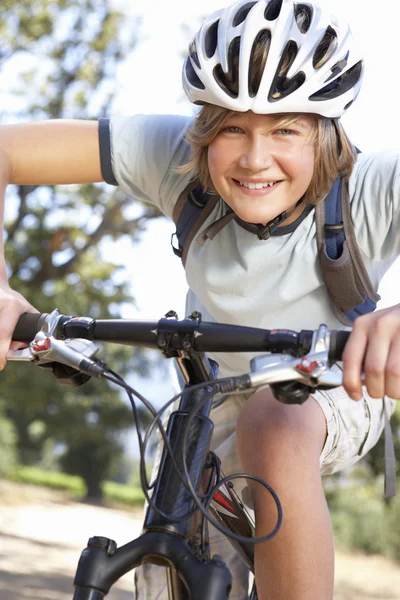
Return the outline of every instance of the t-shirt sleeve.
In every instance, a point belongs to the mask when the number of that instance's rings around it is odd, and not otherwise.
[[[185,140],[185,134],[193,122],[192,118],[173,115],[137,115],[130,117],[114,116],[110,119],[100,119],[99,124],[100,157],[103,177],[107,183],[118,185],[127,193],[142,201],[157,205],[164,214],[171,218],[174,206],[180,195],[192,177],[192,173],[181,174],[176,172],[176,167],[186,164],[191,159],[191,148]]]
[[[381,260],[392,259],[400,255],[400,153],[393,151],[370,154],[360,154],[349,182],[349,189],[351,201],[351,210],[357,242],[362,250],[369,258]]]

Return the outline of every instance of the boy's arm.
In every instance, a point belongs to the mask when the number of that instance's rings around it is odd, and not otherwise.
[[[26,124],[0,126],[0,371],[5,365],[5,356],[10,346],[12,334],[19,317],[23,312],[31,312],[35,310],[22,296],[9,287],[4,255],[3,232],[5,191],[8,184],[50,185],[54,184],[85,183],[104,181],[101,173],[98,134],[98,123],[94,121],[54,121]]]
[[[53,120],[34,123],[0,126],[0,144],[1,162],[8,159],[9,178],[8,183],[36,185],[47,184],[89,183],[103,181],[100,164],[98,129],[98,121],[70,120]]]

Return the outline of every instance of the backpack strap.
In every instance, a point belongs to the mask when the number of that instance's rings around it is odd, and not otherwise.
[[[350,200],[347,183],[341,178],[335,181],[325,200],[316,206],[316,221],[318,252],[323,276],[328,292],[333,310],[340,321],[347,326],[351,326],[358,316],[371,312],[375,309],[380,297],[373,287],[366,269],[355,236],[350,210]]]
[[[181,258],[184,267],[190,245],[203,224],[214,209],[219,200],[219,196],[205,191],[198,180],[193,180],[183,191],[179,197],[173,212],[173,220],[176,225],[176,231],[171,237],[171,245],[174,253]],[[174,237],[176,237],[179,246],[174,246]]]
[[[374,290],[365,267],[355,235],[350,209],[350,200],[347,182],[341,179],[337,179],[325,200],[316,207],[316,220],[318,251],[324,279],[331,301],[332,308],[340,321],[346,325],[351,325],[358,316],[374,311],[380,297]],[[386,397],[383,402],[385,430],[385,498],[396,496],[396,460],[393,439]]]

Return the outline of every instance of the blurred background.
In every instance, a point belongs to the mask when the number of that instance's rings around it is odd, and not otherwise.
[[[128,3],[121,0],[2,0],[0,11],[0,124],[63,118],[96,119],[114,114],[156,113],[193,114],[195,108],[186,101],[181,86],[181,63],[187,46],[204,16],[226,4],[219,0],[186,1],[134,0]],[[6,255],[11,285],[43,313],[58,307],[61,312],[105,318],[114,317],[157,319],[173,308],[183,318],[186,287],[183,268],[168,246],[174,228],[153,206],[145,205],[106,184],[76,186],[9,186],[6,210]],[[130,506],[143,501],[138,484],[137,451],[131,410],[116,388],[92,381],[78,389],[62,388],[49,374],[30,365],[10,364],[0,377],[0,478],[61,489],[78,498]],[[399,143],[394,64],[400,18],[400,4],[395,0],[381,0],[378,8],[374,0],[319,0],[335,14],[349,21],[355,36],[363,49],[367,66],[364,84],[358,100],[342,120],[353,142],[365,152],[398,148]],[[383,440],[356,469],[327,479],[326,485],[337,542],[347,547],[400,560],[400,500],[383,500]],[[107,347],[104,353],[108,363],[158,407],[173,394],[169,364],[155,353]],[[388,272],[381,286],[381,308],[398,302],[400,269],[399,260]],[[398,412],[393,417],[396,454],[400,458],[400,420]],[[142,412],[143,424],[149,418]]]

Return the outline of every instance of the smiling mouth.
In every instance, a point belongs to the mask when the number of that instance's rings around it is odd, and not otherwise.
[[[236,185],[243,189],[252,190],[268,190],[273,188],[280,183],[280,180],[273,181],[251,182],[246,182],[234,179],[233,180]]]

